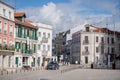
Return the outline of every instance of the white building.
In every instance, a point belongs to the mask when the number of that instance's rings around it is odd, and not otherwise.
[[[79,59],[77,60],[80,60],[80,64],[87,65],[85,66],[90,66],[91,64],[95,64],[94,67],[99,68],[111,68],[113,67],[113,63],[117,61],[119,62],[119,57],[120,53],[119,55],[120,50],[119,35],[120,35],[119,32],[115,32],[110,30],[106,28],[100,28],[87,24],[86,24],[84,28],[85,29],[80,30],[80,35],[78,32],[74,33],[72,39],[73,37],[72,43],[73,41],[72,45],[75,46],[70,50],[74,50],[73,48],[80,45],[80,46],[79,50],[73,51],[75,52],[71,53],[73,58],[76,55],[80,55],[80,59],[78,56]],[[77,41],[76,45],[75,43],[74,45],[75,40]],[[115,56],[118,56],[118,58],[117,60]],[[78,37],[80,38],[76,39],[74,38]],[[74,53],[77,52],[80,51],[80,53]],[[120,67],[117,63],[116,66],[117,64],[119,68]],[[78,40],[80,41],[78,42],[77,40]]]
[[[14,68],[20,68],[27,65],[28,66],[33,67],[37,67],[38,65],[37,60],[38,62],[37,53],[37,40],[38,42],[37,37],[37,32],[38,28],[31,24],[31,21],[27,20],[25,20],[26,18],[26,16],[24,12],[17,12],[14,14],[15,18],[15,47],[14,62]]]
[[[38,27],[37,35],[38,33],[37,37],[38,35],[38,47],[37,51],[38,59],[40,60],[39,65],[40,67],[43,62],[46,66],[46,63],[50,61],[52,58],[52,26],[40,23],[33,23],[34,25]]]

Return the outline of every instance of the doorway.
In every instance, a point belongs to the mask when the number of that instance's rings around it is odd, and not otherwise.
[[[85,56],[85,64],[88,64],[88,58],[89,57]]]

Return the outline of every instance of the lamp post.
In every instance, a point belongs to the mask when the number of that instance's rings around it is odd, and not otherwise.
[[[94,46],[94,65],[96,66],[95,54],[95,31],[94,33],[94,44],[93,42]]]
[[[113,69],[115,69],[115,64],[116,60],[115,57],[116,53],[115,42],[116,44],[115,37],[115,25],[116,27],[115,22],[115,15],[113,15],[113,19],[114,29],[114,60],[113,65]]]

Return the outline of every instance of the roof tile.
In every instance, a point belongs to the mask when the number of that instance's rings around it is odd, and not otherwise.
[[[23,12],[16,12],[15,14],[14,12],[14,17],[21,17],[25,16],[26,17],[25,13]]]

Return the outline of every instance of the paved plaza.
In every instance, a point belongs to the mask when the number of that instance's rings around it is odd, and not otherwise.
[[[4,75],[0,75],[0,80],[120,80],[120,70],[113,70],[97,69],[84,69],[72,66],[65,66],[63,67],[58,70],[41,70],[31,71],[18,73],[14,74],[16,73]]]

